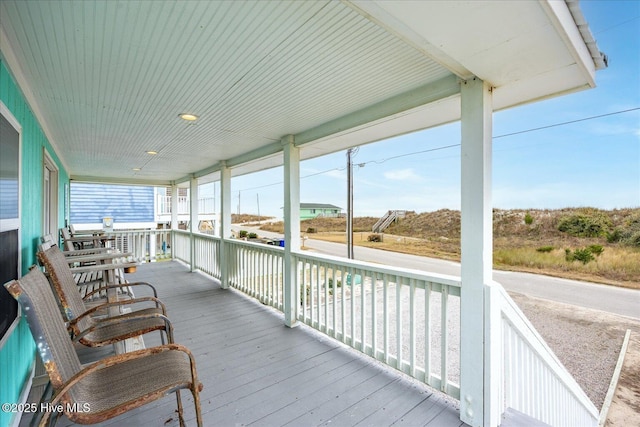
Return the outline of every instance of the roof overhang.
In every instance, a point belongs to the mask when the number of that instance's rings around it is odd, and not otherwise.
[[[576,1],[353,1],[150,2],[140,1],[28,2],[7,0],[0,3],[0,47],[3,59],[49,139],[73,180],[159,184],[184,182],[192,178],[215,179],[221,167],[230,165],[234,176],[282,164],[281,140],[291,134],[305,159],[460,119],[459,80],[477,77],[492,84],[494,111],[595,86],[595,70],[606,66],[606,58],[598,51]],[[177,116],[184,111],[199,115],[198,121],[189,124]]]

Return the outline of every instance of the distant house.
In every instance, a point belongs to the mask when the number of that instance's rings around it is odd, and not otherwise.
[[[300,220],[310,219],[318,217],[339,217],[343,216],[342,212],[342,208],[330,204],[310,203],[300,203]]]
[[[149,186],[135,186],[81,183],[72,182],[70,188],[70,223],[81,228],[102,228],[103,217],[112,217],[115,228],[156,228],[154,212],[154,188]]]
[[[103,218],[107,217],[112,218],[115,229],[142,229],[170,227],[172,201],[171,190],[167,187],[137,186],[113,184],[103,184],[72,182],[70,188],[70,224],[77,229],[100,229],[103,225]],[[211,227],[219,223],[218,214],[215,213],[215,198],[206,194],[198,198],[198,217],[200,221],[207,221]],[[185,188],[178,188],[177,197],[177,218],[180,223],[187,223],[190,219],[190,210],[189,191]]]

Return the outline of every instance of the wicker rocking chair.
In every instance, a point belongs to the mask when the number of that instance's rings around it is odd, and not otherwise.
[[[124,300],[87,307],[77,289],[67,260],[56,245],[44,251],[38,252],[38,259],[47,271],[51,285],[57,296],[65,319],[68,323],[68,328],[75,340],[88,347],[98,347],[111,344],[154,331],[160,331],[162,343],[165,344],[165,334],[169,343],[173,343],[173,328],[170,321],[166,315],[166,309],[163,303],[155,297],[144,297]],[[93,316],[110,307],[131,307],[134,311],[127,313],[100,319]],[[149,307],[137,309],[133,304],[153,302],[154,307]],[[147,284],[146,282],[129,283],[128,286]]]
[[[60,407],[72,423],[91,424],[107,420],[172,393],[176,393],[180,425],[184,427],[184,420],[180,389],[189,389],[194,397],[195,413],[198,426],[202,426],[202,420],[199,394],[203,385],[198,381],[194,357],[186,347],[175,344],[169,344],[106,358],[85,367],[82,366],[66,330],[56,302],[47,279],[40,270],[34,269],[22,278],[5,284],[5,288],[20,304],[26,314],[28,324],[36,341],[38,352],[47,371],[54,393],[49,407]],[[45,412],[39,426],[45,426],[50,420],[53,412]]]

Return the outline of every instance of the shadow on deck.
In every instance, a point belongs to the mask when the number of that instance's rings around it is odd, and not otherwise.
[[[283,315],[234,290],[223,290],[217,281],[198,273],[190,273],[186,267],[178,262],[163,262],[141,265],[136,273],[127,276],[130,281],[147,281],[155,284],[173,322],[176,342],[188,346],[196,357],[198,374],[204,386],[201,396],[204,425],[227,426],[247,425],[266,426],[314,426],[318,425],[349,426],[357,425],[462,426],[456,402],[433,390],[304,326],[292,329],[284,326]],[[174,397],[170,396],[99,425],[158,426],[178,426]],[[184,393],[186,425],[196,425],[191,395]],[[159,344],[158,333],[145,338],[145,346]],[[65,417],[57,421],[59,426],[72,425]],[[28,426],[28,418],[24,416],[21,425]]]

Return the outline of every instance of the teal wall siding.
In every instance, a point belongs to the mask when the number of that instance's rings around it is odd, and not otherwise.
[[[22,317],[19,324],[0,350],[0,403],[17,403],[22,389],[30,374],[30,369],[34,359],[35,344],[26,322],[26,318]],[[15,414],[7,413],[0,411],[0,426],[8,426]]]
[[[24,275],[30,266],[36,262],[35,255],[39,238],[43,229],[43,158],[45,147],[59,169],[59,187],[58,191],[59,209],[58,215],[60,228],[64,225],[64,187],[69,181],[68,175],[33,114],[8,70],[4,61],[0,58],[0,99],[22,126],[21,137],[21,259],[21,270]],[[5,403],[17,402],[19,395],[28,376],[35,354],[35,346],[24,317],[0,351],[0,402]],[[8,425],[11,420],[12,414],[0,412],[0,426]]]

